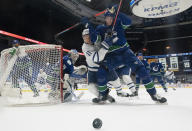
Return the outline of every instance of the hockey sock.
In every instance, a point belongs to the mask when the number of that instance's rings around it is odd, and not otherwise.
[[[36,90],[35,86],[32,86],[30,87],[31,89],[34,93],[38,93],[37,88]]]
[[[13,88],[20,88],[19,85],[20,84],[15,84],[14,83]]]
[[[133,82],[129,83],[126,85],[128,86],[130,90],[135,90],[136,88]]]
[[[117,92],[123,91],[122,90],[121,86],[117,87],[114,87]]]
[[[136,90],[139,90],[139,85],[141,84],[136,84]]]
[[[108,91],[109,93],[109,91],[106,85],[104,86],[98,86],[99,93],[103,95],[105,95]]]
[[[145,87],[147,91],[150,95],[155,95],[156,94],[156,90],[154,86],[154,83],[152,82],[145,84]]]

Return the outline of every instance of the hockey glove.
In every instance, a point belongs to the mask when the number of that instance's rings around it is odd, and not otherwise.
[[[15,47],[11,49],[9,53],[11,56],[15,55],[17,51],[17,49]]]
[[[104,46],[102,47],[108,50],[110,47],[111,45],[112,47],[113,41],[112,43],[113,37],[109,37],[107,38],[102,42],[101,41],[101,45]]]
[[[86,17],[82,17],[81,20],[81,24],[85,26],[85,28],[89,28],[88,27],[90,24],[89,19]]]

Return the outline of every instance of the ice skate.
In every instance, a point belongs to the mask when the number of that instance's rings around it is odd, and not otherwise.
[[[168,88],[163,88],[165,92],[168,92]]]
[[[138,89],[135,87],[131,88],[129,88],[131,92],[130,97],[134,97],[138,96]]]
[[[92,101],[94,103],[101,104],[105,104],[106,102],[107,99],[108,101],[108,95],[104,95],[100,94],[99,95],[97,98],[93,98]]]
[[[160,95],[154,94],[156,95],[151,95],[152,100],[158,103],[166,103],[167,101],[167,99],[163,97],[160,96]]]
[[[128,93],[124,92],[121,90],[119,91],[117,91],[117,95],[121,97],[130,97],[130,95]]]
[[[34,93],[33,97],[38,97],[39,95],[39,93],[37,92],[35,93]]]
[[[108,95],[107,98],[107,100],[111,103],[115,103],[115,100],[112,96]]]

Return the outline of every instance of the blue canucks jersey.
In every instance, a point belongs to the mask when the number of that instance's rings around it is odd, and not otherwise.
[[[74,70],[74,65],[73,67],[72,59],[68,56],[70,55],[67,55],[63,57],[63,73],[66,74],[72,74]]]
[[[164,75],[164,68],[162,64],[158,62],[153,62],[150,64],[150,68],[151,70],[150,71],[151,75]]]
[[[32,63],[30,57],[26,56],[22,57],[18,57],[14,65],[13,70],[15,70],[16,71],[19,67],[20,71],[21,69],[25,69],[31,67],[32,65]]]
[[[148,72],[149,70],[150,72],[150,66],[147,61],[148,60],[143,60],[145,59],[141,60],[141,61],[144,65]]]
[[[113,32],[113,36],[117,39],[114,41],[113,42],[113,46],[110,47],[109,51],[112,51],[117,50],[124,47],[127,47],[128,45],[125,35],[124,31],[129,27],[131,23],[131,19],[124,14],[123,13],[119,13],[118,18],[115,25]],[[107,33],[111,30],[112,30],[112,26],[100,25],[98,26],[97,27],[95,31],[95,35],[98,37],[94,37],[91,35],[93,39],[91,39],[93,43],[95,43],[100,42],[100,41],[105,39],[107,37]]]

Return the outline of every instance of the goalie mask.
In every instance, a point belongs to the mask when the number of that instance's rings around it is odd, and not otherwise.
[[[76,62],[79,57],[79,55],[76,49],[71,49],[69,53],[70,57],[72,60],[73,64]]]

